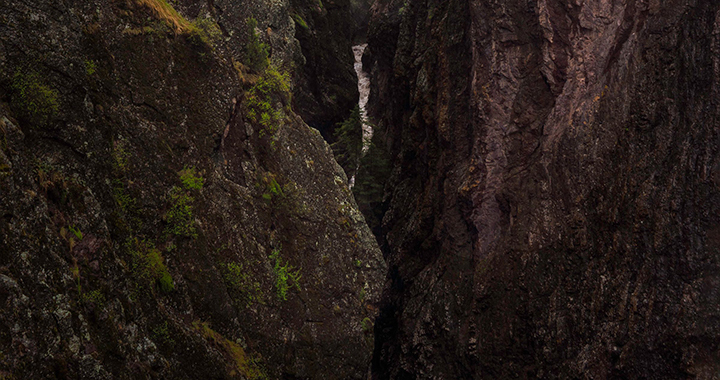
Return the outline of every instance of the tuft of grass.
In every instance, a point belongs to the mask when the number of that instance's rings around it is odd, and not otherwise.
[[[372,321],[369,317],[365,317],[361,322],[361,327],[364,333],[368,334],[372,333],[373,325],[374,325]]]
[[[300,26],[304,29],[309,29],[309,27],[307,23],[300,14],[293,14],[292,17],[296,24]]]
[[[165,22],[178,34],[182,33],[189,32],[191,28],[190,23],[182,16],[165,0],[136,0],[138,4],[145,6],[152,10],[156,15],[157,17]]]
[[[225,355],[231,358],[234,364],[233,368],[229,370],[231,376],[236,376],[238,372],[250,380],[265,380],[268,378],[260,363],[261,361],[259,357],[252,357],[246,353],[244,349],[238,344],[229,340],[222,335],[211,328],[208,322],[202,322],[196,319],[192,324],[195,329],[200,332],[204,338],[210,340],[223,350]]]

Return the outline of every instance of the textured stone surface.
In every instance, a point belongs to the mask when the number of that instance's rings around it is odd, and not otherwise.
[[[275,133],[265,133],[245,115],[247,91],[259,78],[235,63],[245,60],[248,17],[257,17],[260,40],[269,43],[273,64],[290,69],[301,55],[287,1],[219,2],[184,2],[176,8],[191,21],[198,15],[211,15],[224,34],[213,47],[171,27],[147,7],[134,2],[31,2],[11,0],[0,2],[0,379],[272,378],[365,378],[370,360],[372,325],[385,267],[376,244],[347,187],[347,180],[320,134],[287,108],[288,98],[276,94],[272,104],[283,115]],[[194,198],[189,225],[194,226],[198,237],[171,235],[174,187],[183,186],[178,174],[184,167],[194,167],[205,180],[203,189],[183,191]],[[276,263],[269,257],[274,250],[303,276],[282,301],[276,293]],[[146,278],[159,268],[137,258],[135,251],[151,252],[153,246],[161,253],[174,290],[166,291],[160,278]],[[46,118],[25,110],[23,88],[45,89]],[[228,280],[228,264],[240,264],[245,279]],[[57,112],[52,111],[51,92],[57,91]]]
[[[390,269],[377,325],[373,373],[376,378],[669,378],[718,378],[720,321],[718,213],[718,56],[719,4],[709,1],[579,1],[379,0],[374,4],[368,45],[374,61],[370,112],[378,126],[377,141],[387,144],[393,155],[393,175],[386,187],[387,206],[380,236]]]

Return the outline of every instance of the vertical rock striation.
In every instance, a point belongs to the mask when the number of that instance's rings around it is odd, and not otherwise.
[[[708,1],[682,0],[668,2],[632,0],[592,1],[377,0],[372,10],[368,44],[374,58],[370,114],[377,124],[376,135],[392,152],[393,174],[387,184],[381,239],[390,269],[377,324],[373,372],[376,378],[712,378],[718,374],[720,326],[720,272],[718,122],[720,4]]]

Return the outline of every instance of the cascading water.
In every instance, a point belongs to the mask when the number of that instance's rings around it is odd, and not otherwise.
[[[363,153],[365,153],[368,149],[373,132],[372,126],[367,122],[366,113],[366,107],[368,100],[370,88],[370,78],[368,73],[363,69],[362,58],[364,51],[367,46],[367,43],[353,46],[353,49],[355,60],[354,68],[357,74],[358,79],[359,101],[358,101],[361,116],[363,121]]]
[[[363,69],[362,58],[364,51],[368,44],[366,43],[353,46],[353,51],[355,59],[354,68],[356,72],[358,79],[359,100],[358,103],[362,122],[363,138],[362,156],[366,153],[369,147],[372,138],[373,132],[372,126],[368,123],[366,113],[366,106],[368,101],[370,89],[370,78],[368,73]],[[352,188],[355,181],[355,175],[352,176],[349,186]]]

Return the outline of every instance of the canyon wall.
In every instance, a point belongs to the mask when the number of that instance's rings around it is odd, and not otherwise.
[[[386,268],[380,252],[348,188],[347,180],[326,142],[291,109],[294,81],[300,83],[305,62],[290,1],[181,1],[171,5],[162,0],[34,2],[9,0],[0,3],[0,379],[129,379],[152,378],[193,379],[366,378],[372,349],[372,324]]]
[[[385,185],[379,236],[389,269],[376,335],[372,374],[377,379],[452,378],[474,379],[537,378],[716,378],[720,367],[720,272],[718,122],[720,4],[711,1],[597,0],[469,0],[378,0],[373,6],[368,39],[374,70],[369,114],[377,126],[375,142],[390,151],[392,175]]]

